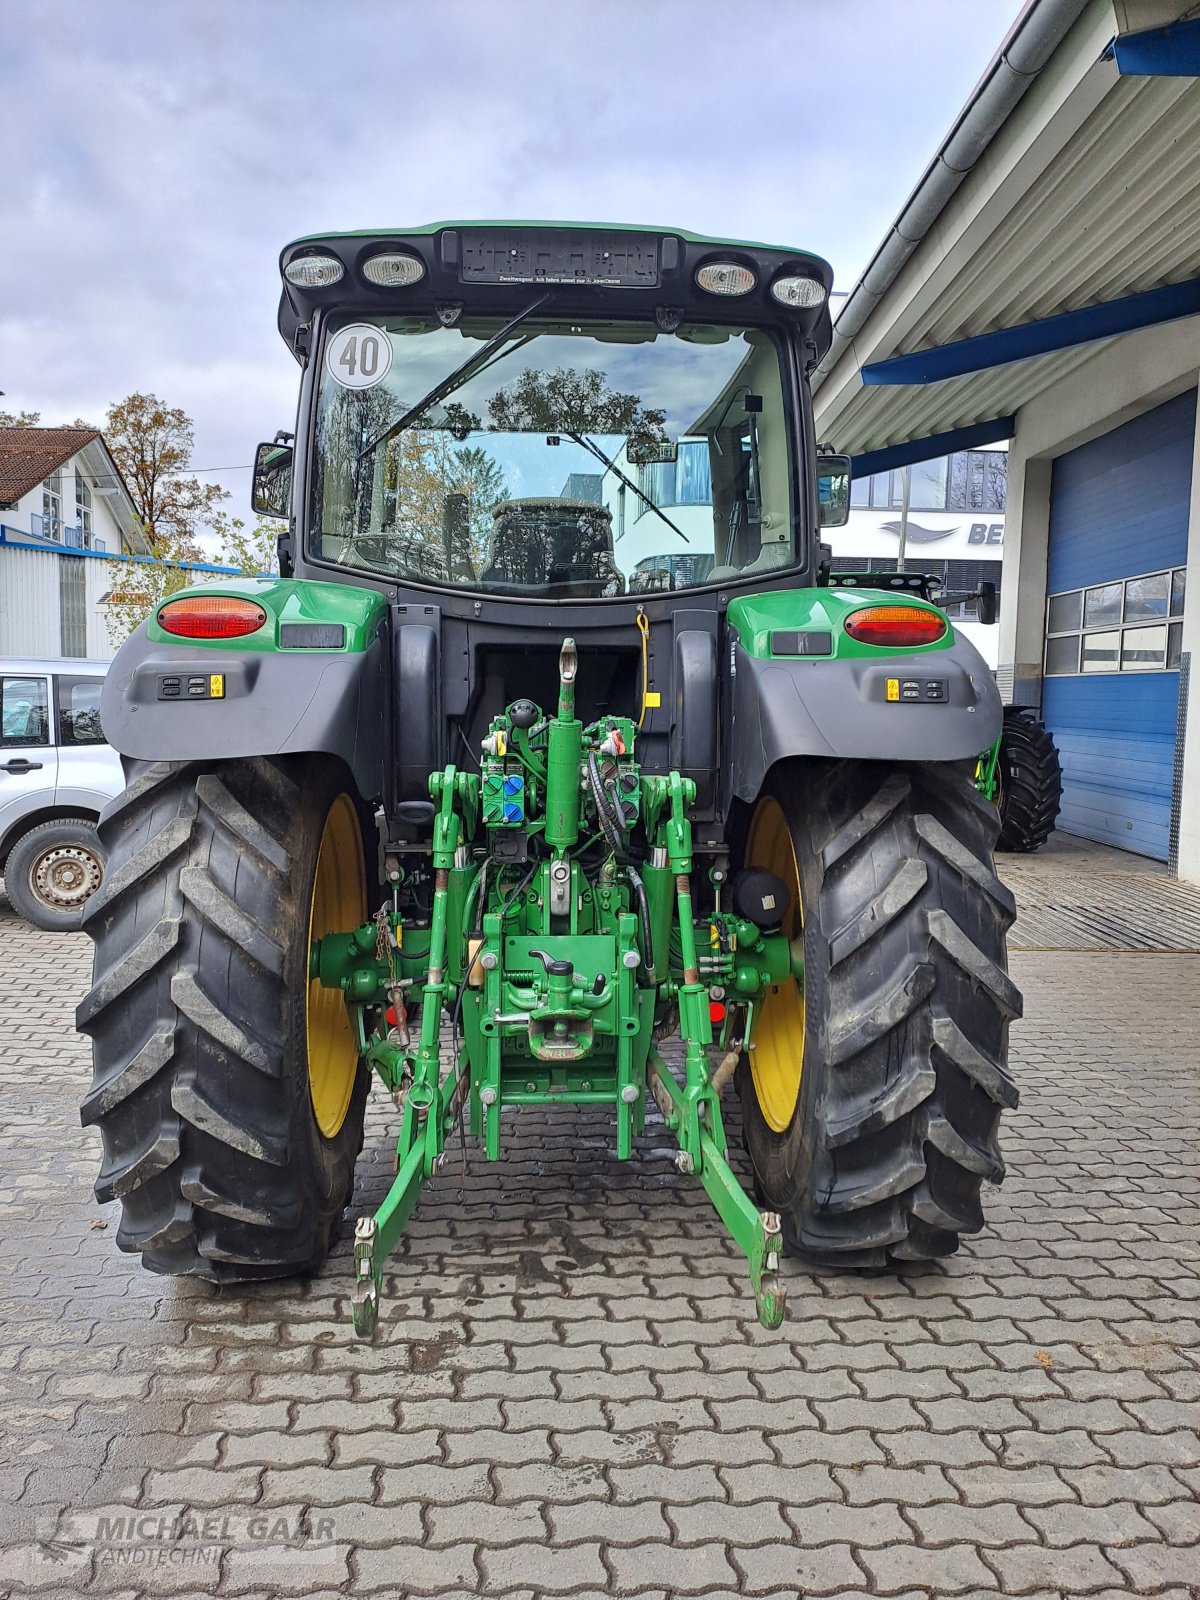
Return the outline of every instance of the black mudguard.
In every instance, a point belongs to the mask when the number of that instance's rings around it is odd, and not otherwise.
[[[361,651],[288,650],[240,651],[227,646],[210,648],[151,642],[142,626],[124,644],[108,672],[101,698],[101,723],[108,742],[123,756],[145,760],[181,760],[312,753],[339,756],[351,771],[362,797],[371,802],[385,793],[387,642],[380,633]],[[188,698],[187,679],[223,675],[222,697]],[[161,678],[179,676],[182,692],[178,698],[163,698]]]
[[[731,721],[725,741],[727,795],[752,802],[761,791],[767,773],[779,760],[799,756],[869,760],[937,762],[970,759],[989,747],[1000,734],[1002,703],[990,671],[974,646],[960,636],[947,649],[918,655],[888,654],[869,660],[856,657],[830,660],[755,658],[735,638],[730,639]],[[888,681],[920,686],[919,698],[888,699]],[[929,684],[940,684],[942,699],[926,699]]]

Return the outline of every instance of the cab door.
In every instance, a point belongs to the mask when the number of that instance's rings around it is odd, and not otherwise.
[[[24,817],[53,804],[58,777],[58,753],[52,738],[50,687],[49,675],[13,671],[0,673],[0,850],[5,850],[23,829],[19,826]]]

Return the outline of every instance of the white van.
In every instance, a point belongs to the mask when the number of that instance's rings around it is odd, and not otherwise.
[[[94,826],[102,808],[125,787],[120,758],[104,741],[99,718],[100,692],[109,663],[83,660],[0,659],[0,869],[9,901],[16,913],[44,930],[68,931],[80,928],[84,904],[102,882],[105,858]]]

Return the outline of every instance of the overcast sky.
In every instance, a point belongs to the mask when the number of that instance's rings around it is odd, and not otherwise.
[[[196,467],[211,468],[243,508],[255,441],[293,423],[297,369],[275,332],[279,249],[294,236],[327,229],[390,228],[447,218],[556,218],[649,223],[804,246],[831,260],[839,288],[850,288],[1021,7],[1016,0],[321,0],[2,0],[0,7],[0,409],[38,409],[49,424],[82,416],[101,423],[106,405],[136,389],[150,390],[196,419]]]

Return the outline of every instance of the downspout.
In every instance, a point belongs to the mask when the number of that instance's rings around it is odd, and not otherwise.
[[[955,192],[976,165],[991,142],[1091,0],[1028,0],[944,141],[846,301],[834,325],[831,347],[811,376],[814,394],[897,278],[904,265],[928,233]]]

